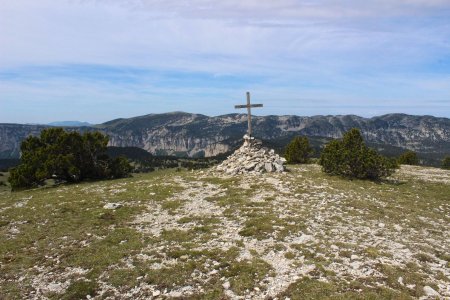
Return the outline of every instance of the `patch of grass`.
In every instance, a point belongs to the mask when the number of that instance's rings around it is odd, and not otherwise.
[[[412,263],[408,265],[412,268],[407,267],[403,268],[392,266],[385,264],[379,264],[377,267],[378,270],[385,275],[385,280],[387,285],[391,288],[400,291],[404,294],[414,297],[419,297],[423,295],[423,288],[426,284],[424,281],[424,275],[420,271],[420,269],[414,264]],[[409,289],[399,283],[399,278],[402,277],[405,285],[411,284],[415,285],[414,289]]]
[[[366,255],[370,258],[374,259],[380,256],[380,253],[378,249],[374,247],[367,247],[364,251]]]
[[[251,289],[261,280],[267,275],[269,275],[272,270],[271,266],[263,260],[257,258],[250,260],[234,261],[224,273],[225,277],[230,278],[231,289],[238,295],[244,293],[246,290]]]
[[[66,252],[68,266],[77,266],[88,269],[97,274],[101,272],[101,270],[113,264],[118,263],[121,259],[139,251],[144,245],[140,234],[134,230],[129,228],[119,228],[110,233],[103,239],[92,242],[87,248],[72,247],[71,251]]]
[[[107,281],[115,287],[120,289],[124,291],[136,286],[138,282],[137,278],[145,275],[145,271],[138,268],[127,269],[129,268],[124,269],[118,268],[120,269],[115,269],[110,272],[107,277]]]
[[[87,295],[93,296],[97,295],[96,294],[97,288],[98,288],[96,283],[92,281],[81,280],[77,280],[70,285],[60,299],[66,300],[85,299]]]
[[[244,228],[238,233],[242,236],[247,237],[253,237],[259,240],[266,239],[272,237],[279,239],[283,238],[289,234],[295,233],[299,231],[304,228],[303,222],[299,222],[299,220],[294,221],[290,218],[281,219],[276,214],[269,214],[253,210],[246,213],[247,219],[244,223]]]
[[[273,215],[265,215],[267,216],[262,216],[249,219],[244,223],[244,228],[238,233],[242,236],[249,237],[253,237],[259,239],[259,240],[267,238],[275,231],[274,225],[276,224],[277,218]]]
[[[326,269],[323,264],[319,263],[315,263],[315,268],[311,273],[310,271],[309,275],[314,277],[315,278],[319,278],[333,276],[337,275],[332,271]]]
[[[176,210],[182,206],[183,205],[183,201],[179,200],[173,200],[169,201],[164,201],[161,205],[162,208],[169,211],[169,214],[176,214]]]
[[[339,252],[339,256],[342,257],[350,258],[353,253],[352,251],[348,250],[343,250]]]
[[[274,245],[273,249],[276,251],[282,251],[286,250],[286,246],[285,246],[282,244],[280,243],[278,243]]]
[[[295,258],[296,256],[294,253],[289,251],[288,253],[287,251],[284,255],[284,257],[291,260]]]
[[[219,281],[218,283],[209,288],[208,289],[208,290],[203,293],[196,294],[189,296],[189,299],[196,300],[219,300],[217,299],[223,300],[227,299],[227,298]]]
[[[422,252],[417,254],[416,253],[415,258],[418,260],[423,263],[433,262],[434,260],[434,258],[428,254]]]
[[[303,244],[292,244],[291,243],[290,248],[294,249],[299,252],[298,253],[297,255],[299,256],[303,256],[308,260],[313,260],[315,256],[315,252],[307,246]]]
[[[314,300],[318,299],[337,300],[402,300],[413,299],[405,293],[395,291],[385,288],[380,287],[372,288],[361,285],[354,285],[354,283],[344,284],[338,284],[334,282],[324,282],[305,277],[290,285],[287,290],[280,294],[278,298],[284,299],[286,296],[293,300]]]
[[[219,224],[221,222],[219,218],[213,217],[193,216],[186,216],[181,218],[176,222],[179,224],[185,224],[192,223],[205,226],[211,226]]]
[[[337,291],[337,287],[330,283],[320,282],[316,280],[305,277],[289,286],[286,291],[281,294],[279,298],[283,299],[287,297],[294,299],[314,300],[317,299],[326,299]]]

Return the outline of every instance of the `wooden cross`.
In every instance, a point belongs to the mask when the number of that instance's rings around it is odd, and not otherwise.
[[[251,107],[263,107],[263,104],[250,104],[250,92],[248,92],[246,93],[247,97],[247,104],[245,105],[235,105],[235,109],[246,108],[247,108],[248,114],[248,134],[251,138],[252,134],[251,119]]]

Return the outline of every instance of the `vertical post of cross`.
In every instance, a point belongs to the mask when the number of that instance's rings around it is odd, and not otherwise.
[[[251,138],[252,134],[251,117],[251,113],[250,96],[250,92],[247,91],[246,93],[247,101],[248,120],[248,134]]]
[[[247,132],[250,138],[252,136],[252,132],[251,117],[251,108],[254,107],[263,107],[263,104],[251,104],[250,101],[250,92],[248,92],[246,93],[247,99],[247,104],[245,105],[235,105],[235,108],[238,109],[243,108],[247,108],[248,118],[248,132]]]

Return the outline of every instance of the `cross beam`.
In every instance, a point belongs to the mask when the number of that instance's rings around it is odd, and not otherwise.
[[[251,138],[252,134],[251,117],[251,108],[254,107],[254,108],[259,107],[263,107],[263,104],[250,104],[250,92],[248,92],[246,93],[247,99],[247,104],[245,105],[235,105],[235,109],[246,108],[247,108],[248,116],[248,134]]]

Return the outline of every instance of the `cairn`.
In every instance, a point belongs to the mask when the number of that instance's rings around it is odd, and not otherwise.
[[[232,175],[248,173],[281,172],[285,170],[284,164],[287,160],[275,153],[275,150],[262,147],[262,142],[246,134],[244,137],[244,144],[218,166],[215,168],[218,170],[226,173]]]

